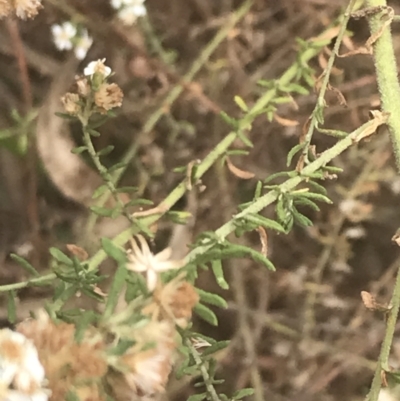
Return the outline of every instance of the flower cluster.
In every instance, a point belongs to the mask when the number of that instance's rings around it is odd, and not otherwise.
[[[36,16],[42,7],[41,0],[0,0],[0,18],[6,17],[15,14],[19,18],[23,19],[32,18]]]
[[[153,255],[143,237],[138,237],[129,256],[131,260],[129,267],[133,270],[150,272],[157,275],[149,281],[152,289],[148,297],[135,299],[114,312],[111,316],[102,320],[99,325],[86,325],[78,334],[76,325],[61,321],[55,322],[43,311],[37,313],[36,319],[28,319],[17,325],[16,332],[8,330],[0,331],[0,399],[11,401],[57,401],[70,398],[85,401],[105,401],[111,399],[118,401],[136,400],[143,401],[155,398],[164,392],[176,357],[177,349],[180,342],[176,324],[183,326],[190,320],[193,308],[199,299],[194,287],[185,280],[185,275],[181,273],[165,285],[158,280],[158,272],[177,268],[184,263],[167,260],[169,251]],[[11,398],[10,393],[29,394],[28,398]],[[47,389],[43,389],[45,376]]]
[[[50,28],[52,33],[54,42],[58,50],[69,50],[73,49],[76,57],[80,60],[84,59],[93,42],[93,40],[89,35],[87,30],[83,28],[79,28],[75,25],[70,22],[65,22],[60,25],[54,25]]]
[[[107,82],[112,72],[110,68],[104,64],[105,59],[90,62],[84,70],[84,76],[76,78],[76,92],[70,92],[62,97],[62,102],[67,113],[73,116],[79,116],[86,112],[91,114],[98,112],[104,114],[108,111],[116,107],[120,107],[122,103],[123,93],[117,84]]]
[[[0,330],[0,400],[18,400],[47,401],[49,393],[43,386],[45,382],[45,371],[38,357],[38,353],[32,341],[27,339],[24,335],[7,329]]]
[[[144,0],[111,0],[111,6],[119,12],[117,14],[119,19],[123,22],[123,24],[128,26],[132,25],[136,22],[137,18],[146,15],[147,11],[144,5]]]

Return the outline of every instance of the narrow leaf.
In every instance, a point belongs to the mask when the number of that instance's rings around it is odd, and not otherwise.
[[[122,291],[127,275],[127,269],[122,265],[118,267],[118,268],[114,275],[112,284],[108,294],[104,314],[105,319],[109,318],[113,313],[118,302],[119,297]]]
[[[219,259],[212,261],[211,264],[212,270],[215,276],[217,283],[221,288],[226,290],[229,289],[229,285],[225,279],[221,260]]]
[[[215,314],[212,310],[205,306],[199,303],[194,307],[194,311],[204,320],[210,324],[214,326],[218,326],[218,320]]]
[[[15,295],[16,297],[15,291],[9,291],[7,294],[7,311],[8,321],[12,324],[14,324],[16,322],[17,318],[16,314],[16,310]]]
[[[108,256],[115,260],[120,264],[125,264],[127,261],[127,257],[125,252],[120,248],[113,243],[110,239],[106,238],[102,238],[101,240],[102,244],[102,247]]]
[[[57,248],[53,247],[52,246],[49,250],[49,251],[53,258],[59,262],[69,266],[71,266],[73,265],[73,261],[65,254],[62,251]]]
[[[224,298],[218,295],[196,288],[196,290],[200,297],[200,300],[206,303],[225,309],[229,306],[228,305]]]
[[[11,254],[10,257],[15,261],[23,268],[27,271],[28,274],[35,277],[39,276],[39,274],[37,270],[27,261],[23,258],[18,255],[14,254]]]

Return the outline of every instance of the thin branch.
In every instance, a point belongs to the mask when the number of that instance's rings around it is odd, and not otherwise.
[[[325,96],[327,88],[328,88],[331,71],[336,57],[339,53],[340,46],[342,42],[347,26],[349,20],[353,9],[357,0],[350,0],[350,1],[343,16],[343,19],[340,26],[340,30],[337,37],[333,50],[330,56],[326,67],[323,73],[323,81],[322,81],[315,107],[312,113],[310,122],[308,130],[304,138],[305,145],[302,152],[304,161],[308,164],[308,153],[314,130],[318,123],[318,116],[325,107]]]

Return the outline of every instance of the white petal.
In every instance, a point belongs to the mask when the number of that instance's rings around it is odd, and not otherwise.
[[[155,259],[158,261],[166,261],[170,258],[172,253],[172,249],[169,247],[167,248],[166,248],[162,251],[155,255]]]
[[[154,288],[155,290],[157,284],[158,276],[156,272],[152,270],[148,270],[147,273],[147,287],[150,292],[154,291]]]

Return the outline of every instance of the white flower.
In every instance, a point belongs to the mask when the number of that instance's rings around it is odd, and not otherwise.
[[[78,41],[74,49],[74,52],[77,58],[77,59],[82,60],[84,59],[93,42],[93,40],[88,34],[87,30],[85,29],[82,33],[78,39]]]
[[[91,62],[85,67],[84,71],[84,75],[92,77],[95,73],[101,74],[104,78],[110,75],[112,71],[110,67],[104,65],[105,59],[99,59],[99,60]]]
[[[146,15],[147,11],[144,5],[142,4],[133,4],[135,5],[130,5],[121,9],[118,13],[118,18],[126,25],[133,25],[136,21],[138,17]]]
[[[128,254],[129,262],[127,265],[127,269],[135,272],[146,272],[147,289],[152,292],[156,288],[158,279],[158,273],[183,267],[185,263],[183,260],[179,261],[173,261],[169,260],[171,253],[171,249],[167,248],[155,255],[151,252],[146,241],[142,236],[138,235],[137,238],[140,244],[140,248],[135,240],[131,240],[132,252]]]
[[[121,0],[111,0],[111,6],[115,9],[120,9],[123,5],[123,1]]]
[[[61,25],[52,25],[51,30],[53,35],[53,39],[57,49],[62,50],[68,50],[72,49],[73,45],[72,40],[76,35],[77,31],[76,27],[70,22],[66,22]]]
[[[48,401],[48,392],[41,387],[45,378],[45,371],[39,360],[37,351],[32,341],[28,340],[24,335],[7,329],[0,330],[0,388],[5,397],[6,401]]]
[[[3,401],[48,401],[49,396],[47,392],[42,391],[36,392],[33,394],[25,394],[18,391],[13,390],[9,390],[6,394],[6,399]]]

